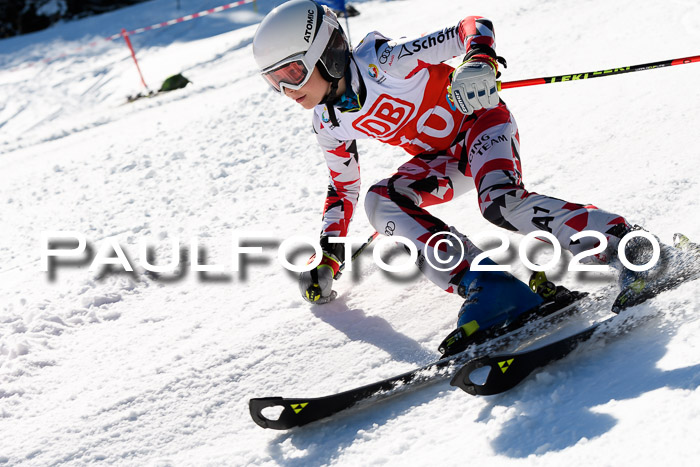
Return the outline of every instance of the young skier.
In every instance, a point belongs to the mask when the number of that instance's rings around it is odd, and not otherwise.
[[[498,94],[496,81],[503,59],[496,54],[494,28],[489,20],[475,16],[466,17],[455,25],[423,36],[393,40],[373,31],[352,50],[334,13],[310,0],[293,0],[273,9],[260,24],[253,41],[253,51],[262,75],[275,90],[313,111],[313,128],[331,174],[323,215],[320,243],[324,254],[320,266],[300,276],[300,290],[307,301],[323,304],[331,298],[333,280],[344,257],[342,245],[329,243],[329,238],[346,236],[360,193],[360,173],[356,139],[369,138],[404,148],[411,156],[395,173],[369,187],[364,206],[370,222],[379,233],[406,237],[415,244],[419,252],[417,264],[426,277],[446,291],[465,297],[457,326],[470,323],[470,331],[508,324],[520,314],[542,302],[542,297],[530,292],[529,287],[506,272],[470,272],[470,264],[481,251],[469,240],[425,208],[449,201],[475,188],[482,215],[496,226],[526,234],[537,230],[551,233],[564,249],[576,254],[595,248],[600,240],[589,236],[573,242],[571,236],[584,230],[600,232],[607,240],[607,249],[586,259],[591,262],[616,265],[618,243],[631,229],[624,217],[586,204],[573,203],[526,190],[521,167],[518,129],[512,114]],[[458,235],[466,253],[460,263],[434,268],[425,259],[459,257],[461,246],[449,241],[450,234]],[[651,253],[645,242],[629,241],[627,258],[634,263]],[[442,62],[463,55],[465,61],[455,69]],[[626,282],[638,279],[637,274],[626,269]]]

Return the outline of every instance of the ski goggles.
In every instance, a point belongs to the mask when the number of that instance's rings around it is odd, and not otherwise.
[[[309,49],[305,52],[291,56],[261,71],[263,78],[265,78],[275,91],[283,94],[285,88],[291,90],[297,90],[304,86],[310,78],[316,64],[323,54],[326,48],[330,44],[333,34],[339,34],[338,28],[331,19],[323,14],[323,20],[318,32]]]

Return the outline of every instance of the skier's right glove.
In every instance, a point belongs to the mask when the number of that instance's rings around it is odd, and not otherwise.
[[[343,244],[329,244],[328,237],[323,236],[320,242],[323,253],[323,257],[320,264],[314,269],[300,273],[299,280],[299,285],[302,296],[306,301],[316,304],[324,304],[329,302],[335,298],[337,294],[332,290],[333,280],[339,276],[339,271],[342,263],[339,258],[343,257],[344,248]],[[313,261],[315,254],[309,261]]]
[[[496,107],[499,103],[499,98],[497,89],[495,60],[492,60],[494,64],[490,62],[475,60],[465,62],[454,71],[451,85],[448,89],[452,97],[453,102],[462,113],[468,115],[477,110]]]

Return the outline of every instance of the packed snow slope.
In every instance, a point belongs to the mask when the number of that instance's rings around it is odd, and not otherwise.
[[[697,280],[631,311],[662,316],[606,346],[595,344],[535,374],[510,393],[477,399],[442,383],[392,401],[289,432],[262,430],[249,419],[247,399],[264,396],[313,397],[344,390],[401,372],[434,359],[439,341],[453,328],[460,302],[409,270],[398,277],[383,273],[366,253],[336,285],[340,298],[325,306],[310,306],[299,297],[295,277],[276,261],[278,242],[291,236],[317,237],[327,182],[326,169],[311,132],[310,115],[293,102],[272,93],[255,70],[251,44],[256,25],[275,2],[260,0],[257,13],[250,5],[131,37],[146,81],[154,89],[168,76],[182,71],[193,83],[184,89],[126,105],[125,96],[139,92],[139,78],[123,41],[75,50],[95,39],[216,6],[218,1],[188,1],[156,0],[104,15],[61,24],[36,34],[0,40],[0,464],[29,465],[438,465],[445,462],[503,466],[695,465],[700,454],[700,309]],[[531,190],[620,212],[668,242],[675,231],[700,239],[697,136],[700,117],[700,65],[694,64],[613,77],[502,91],[520,126],[525,182]],[[377,1],[355,2],[362,15],[349,20],[353,44],[374,29],[392,37],[429,33],[475,13],[492,19],[496,27],[498,52],[509,60],[504,81],[604,69],[700,54],[700,5],[694,0],[579,0],[499,2]],[[484,247],[495,228],[481,218],[473,193],[433,210]],[[48,273],[42,270],[42,232],[73,231],[85,235],[91,250],[77,261],[57,260]],[[359,143],[365,188],[387,176],[408,157],[400,150],[364,140]],[[231,236],[268,230],[275,238],[232,273]],[[598,291],[614,279],[612,273],[566,274],[569,255],[549,274],[567,287]],[[92,256],[109,254],[114,236],[136,271],[89,271]],[[146,274],[139,244],[145,240],[153,247],[149,258],[161,265],[183,256],[177,273]],[[510,235],[511,248],[504,258],[524,280],[529,273],[517,258],[518,235]],[[366,238],[372,231],[360,207],[351,235]],[[196,251],[199,263],[222,267],[223,273],[193,271]],[[546,261],[550,250],[543,248],[531,259]],[[303,263],[307,250],[295,256]]]

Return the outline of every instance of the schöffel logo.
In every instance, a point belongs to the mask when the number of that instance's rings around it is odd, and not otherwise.
[[[304,34],[304,40],[309,44],[310,40],[313,28],[314,18],[314,10],[310,9],[306,12],[308,13],[307,17],[307,21]]]
[[[414,104],[390,96],[386,94],[382,94],[377,99],[366,115],[363,116],[353,123],[353,127],[359,131],[373,138],[387,138],[404,126],[411,118],[415,110]]]
[[[437,33],[434,33],[425,37],[406,44],[403,44],[398,57],[400,59],[418,52],[427,49],[455,38],[457,34],[457,31],[455,27],[451,27]]]

